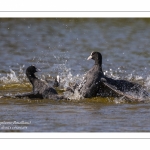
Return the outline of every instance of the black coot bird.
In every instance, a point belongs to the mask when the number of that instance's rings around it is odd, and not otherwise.
[[[88,60],[91,59],[95,60],[95,66],[90,70],[94,72],[87,76],[91,79],[90,75],[94,76],[93,77],[92,79],[95,84],[95,80],[97,80],[100,82],[96,82],[99,84],[99,90],[97,94],[101,96],[107,96],[118,97],[123,96],[124,99],[131,101],[140,101],[144,100],[142,98],[148,97],[148,92],[140,85],[136,83],[131,82],[124,80],[116,80],[108,77],[104,75],[102,69],[102,58],[101,54],[98,52],[92,52],[88,59]],[[100,76],[98,77],[94,75],[98,73],[101,72]],[[101,67],[99,67],[99,70],[94,69],[97,65]],[[101,57],[99,57],[100,55]],[[97,92],[97,89],[96,90]]]
[[[101,83],[101,79],[104,75],[102,69],[102,55],[100,53],[94,52],[87,58],[87,60],[92,59],[96,60],[94,65],[86,74],[83,81],[78,87],[78,91],[81,96],[85,98],[95,97],[97,94],[100,88]]]
[[[59,95],[58,94],[56,90],[50,86],[49,87],[48,83],[42,80],[38,79],[35,75],[36,72],[41,71],[35,67],[36,66],[32,66],[34,65],[30,66],[26,69],[26,75],[33,87],[33,92],[29,93],[19,94],[15,95],[15,97],[20,97],[18,98],[26,97],[31,98],[50,99],[63,99],[63,96]],[[56,84],[55,82],[54,84]]]
[[[80,96],[77,96],[79,99],[82,98],[89,98],[97,96],[97,94],[100,88],[101,79],[104,75],[103,74],[101,63],[102,65],[102,55],[100,53],[94,52],[88,57],[88,59],[86,60],[93,59],[95,60],[95,64],[94,65],[86,74],[83,81],[78,85],[76,83],[74,87],[68,87],[66,90],[73,93]]]
[[[76,93],[76,91],[78,92],[80,96],[84,98],[88,98],[97,96],[106,97],[122,97],[127,100],[130,101],[142,101],[142,97],[146,97],[148,96],[148,92],[140,85],[136,83],[134,83],[124,80],[116,80],[108,77],[104,75],[102,68],[102,57],[101,53],[97,52],[92,52],[90,56],[89,56],[87,60],[93,59],[95,62],[94,66],[86,73],[85,78],[81,84],[79,85],[75,85],[75,88],[68,87],[67,90],[73,92],[71,93]]]

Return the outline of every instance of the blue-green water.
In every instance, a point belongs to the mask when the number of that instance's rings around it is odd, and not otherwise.
[[[70,18],[66,18],[62,19],[58,18],[22,19],[4,19],[0,18],[0,25],[0,95],[27,92],[33,90],[25,75],[25,70],[29,65],[34,64],[43,71],[37,74],[37,77],[44,79],[52,80],[56,75],[60,75],[61,79],[61,89],[65,88],[71,82],[80,82],[85,72],[91,68],[94,62],[92,60],[88,61],[86,60],[92,51],[98,51],[102,53],[103,59],[103,71],[109,76],[116,79],[121,78],[141,84],[150,91],[150,74],[149,70],[150,66],[150,19],[136,19],[132,18],[128,19],[102,18],[80,18],[76,19]],[[7,131],[22,132],[107,132],[150,132],[150,104],[148,100],[144,103],[127,103],[126,101],[112,98],[94,98],[90,99],[66,101],[37,100],[5,98],[1,97],[0,100],[0,131],[3,132]],[[60,94],[63,91],[59,90]]]

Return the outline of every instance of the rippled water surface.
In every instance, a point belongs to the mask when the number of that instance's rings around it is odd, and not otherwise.
[[[36,100],[23,99],[5,98],[1,96],[6,95],[27,92],[33,90],[25,74],[25,70],[29,65],[34,64],[43,71],[36,74],[39,78],[46,80],[53,80],[56,75],[60,75],[61,79],[61,88],[56,90],[60,93],[62,93],[64,88],[67,87],[70,82],[79,82],[82,80],[83,76],[92,66],[94,62],[91,60],[87,61],[87,58],[92,51],[98,51],[102,53],[103,59],[103,70],[107,76],[117,79],[124,79],[138,83],[144,86],[150,93],[150,19],[136,19],[132,18],[128,19],[102,18],[80,18],[76,19],[70,18],[59,19],[59,18],[23,19],[7,19],[1,18],[0,21],[0,103],[0,131],[3,132],[9,131],[18,132],[150,132],[150,103],[147,98],[144,103],[129,103],[122,99],[122,100],[115,98],[95,98],[80,100],[65,101],[43,100],[36,99]]]

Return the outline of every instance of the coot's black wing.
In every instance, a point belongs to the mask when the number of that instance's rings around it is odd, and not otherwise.
[[[105,87],[106,86],[111,92],[112,94],[112,91],[114,95],[115,93],[118,97],[122,97],[127,100],[133,102],[143,102],[143,99],[139,97],[134,96],[136,95],[131,95],[128,93],[123,92],[117,89],[117,87],[113,85],[108,82],[107,81],[106,79],[102,78],[101,80]]]
[[[35,79],[33,83],[33,93],[36,94],[38,93],[41,94],[45,91],[44,90],[49,86],[46,84],[47,83],[39,79]]]
[[[33,88],[33,92],[20,94],[15,95],[15,97],[22,98],[26,97],[32,99],[36,98],[40,98],[41,99],[51,97],[49,96],[57,94],[56,90],[51,87],[49,87],[47,83],[41,80],[37,79],[35,81],[34,79]]]

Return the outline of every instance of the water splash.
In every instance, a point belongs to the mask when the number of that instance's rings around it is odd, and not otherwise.
[[[68,52],[62,52],[60,53],[58,54],[60,55],[55,54],[54,57],[56,61],[56,62],[53,66],[53,68],[52,68],[55,73],[56,71],[58,76],[59,74],[60,80],[60,88],[65,89],[71,85],[75,83],[79,84],[82,80],[83,79],[82,76],[84,76],[79,74],[73,75],[72,70],[69,64],[69,61],[70,57]]]
[[[15,72],[11,69],[10,68],[10,73],[7,73],[6,77],[4,76],[0,78],[0,81],[4,83],[15,83],[13,82],[18,83],[19,82],[18,77],[17,77]]]
[[[27,80],[26,76],[23,69],[24,68],[24,64],[22,67],[21,65],[17,74],[13,69],[10,69],[10,72],[5,75],[7,76],[4,76],[0,77],[0,82],[3,83],[7,84],[14,83],[21,83]]]
[[[63,62],[58,64],[54,64],[54,65],[53,69],[57,72],[60,77],[60,89],[65,90],[66,88],[71,86],[75,84],[75,83],[79,84],[83,81],[85,74],[79,74],[73,75],[72,71],[68,64],[67,65],[67,61],[63,61]],[[18,83],[21,87],[24,83],[28,83],[29,82],[25,74],[24,65],[19,67],[18,71],[15,72],[13,69],[10,69],[10,72],[5,75],[7,76],[0,77],[0,82],[2,85],[5,84],[9,84]],[[103,72],[108,76],[115,79],[127,79],[129,81],[133,81],[133,80],[137,83],[141,83],[139,84],[144,85],[149,92],[150,89],[150,76],[148,76],[145,78],[141,76],[132,74],[129,74],[124,78],[121,76],[120,78],[120,74],[116,71],[114,71],[111,69],[108,71]],[[74,94],[64,92],[65,96],[69,97],[69,99],[73,100],[77,100],[82,99],[82,98],[78,92],[76,89]],[[42,74],[39,78],[46,80],[47,78],[51,78],[50,74]],[[116,99],[115,98],[116,104],[118,100],[119,102],[124,102],[124,101],[123,97],[122,99]],[[132,95],[133,93],[127,93],[129,94],[135,97],[137,95]],[[142,100],[142,93],[141,95],[140,94],[138,95]],[[120,68],[119,71],[121,72]]]

